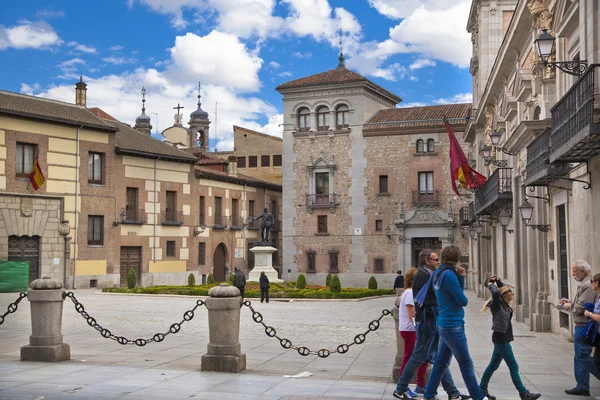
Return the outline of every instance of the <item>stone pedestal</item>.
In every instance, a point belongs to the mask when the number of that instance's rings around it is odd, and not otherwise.
[[[266,275],[271,283],[281,283],[284,281],[280,279],[279,280],[277,271],[272,266],[272,254],[278,250],[271,246],[255,246],[249,250],[254,253],[254,268],[250,272],[248,281],[258,282],[260,277],[261,272],[265,272]]]
[[[33,281],[28,292],[28,299],[30,303],[31,309],[32,333],[30,337],[30,344],[21,348],[21,361],[29,361],[57,362],[70,359],[70,348],[68,344],[63,343],[63,337],[61,331],[63,303],[64,301],[63,296],[62,281],[45,277],[44,278]]]
[[[246,370],[246,355],[241,352],[241,346],[239,342],[240,318],[240,305],[241,299],[239,290],[235,287],[225,284],[220,284],[222,285],[211,288],[208,293],[210,297],[206,299],[206,308],[208,309],[209,331],[209,342],[207,346],[207,353],[201,357],[201,370],[206,371],[229,372],[240,372]]]

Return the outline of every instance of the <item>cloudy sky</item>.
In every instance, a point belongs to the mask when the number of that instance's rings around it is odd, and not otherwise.
[[[202,82],[202,108],[211,115],[211,149],[225,150],[232,147],[232,124],[281,136],[282,98],[273,88],[284,82],[337,67],[341,29],[346,65],[403,98],[399,107],[471,101],[471,81],[468,69],[472,46],[465,28],[471,0],[105,0],[101,2],[83,2],[79,0],[38,0],[16,2],[0,14],[0,89],[74,102],[74,84],[81,74],[88,85],[88,106],[101,108],[118,119],[132,125],[141,110],[141,86],[147,89],[147,111],[156,132],[173,124],[174,107],[180,102],[187,123],[189,113],[196,109],[198,81]]]

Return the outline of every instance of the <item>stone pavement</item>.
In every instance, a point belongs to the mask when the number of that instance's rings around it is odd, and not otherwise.
[[[324,360],[314,356],[302,357],[295,351],[283,349],[276,340],[266,336],[263,327],[254,323],[247,307],[242,309],[240,338],[243,350],[247,355],[247,371],[239,374],[200,372],[200,357],[205,353],[208,336],[206,309],[198,309],[194,319],[182,325],[180,333],[168,336],[162,343],[152,343],[144,347],[124,346],[102,337],[75,312],[70,302],[65,302],[63,329],[65,340],[71,347],[72,360],[54,364],[19,361],[20,347],[27,344],[31,328],[28,301],[23,301],[15,314],[9,315],[0,329],[0,399],[194,399],[227,400],[231,399],[302,400],[391,399],[395,384],[388,382],[396,350],[393,319],[389,316],[382,318],[380,330],[368,334],[365,344],[352,346],[347,354],[334,354]],[[294,344],[316,349],[323,347],[334,348],[341,343],[351,343],[356,334],[365,332],[370,321],[379,317],[382,309],[393,307],[394,297],[384,297],[364,301],[272,302],[264,305],[254,299],[253,306],[263,314],[266,323],[277,329],[278,336],[289,338]],[[114,333],[132,338],[145,337],[167,330],[172,323],[181,321],[183,313],[194,306],[195,298],[171,296],[136,296],[99,294],[93,291],[77,290],[76,296],[90,314]],[[524,324],[514,323],[516,340],[513,345],[525,385],[531,390],[542,392],[544,400],[575,400],[579,398],[565,395],[564,389],[574,387],[572,343],[554,334],[529,332]],[[481,376],[491,356],[491,315],[480,313],[482,301],[469,291],[470,304],[467,310],[467,335],[477,374]],[[512,384],[506,366],[502,365],[492,379],[489,390],[501,400],[518,400],[518,395]],[[17,294],[0,294],[0,313],[15,299]],[[451,366],[457,385],[465,390],[457,365],[454,361]],[[592,376],[592,392],[600,397],[600,383]],[[306,371],[313,376],[302,378],[285,378]],[[442,391],[439,399],[447,399]]]

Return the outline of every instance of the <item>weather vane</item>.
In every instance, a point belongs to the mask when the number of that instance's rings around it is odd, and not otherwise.
[[[339,33],[340,41],[339,39],[340,53],[343,53],[343,31],[340,27]]]

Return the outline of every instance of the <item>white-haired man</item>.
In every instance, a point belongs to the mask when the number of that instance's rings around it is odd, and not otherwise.
[[[585,327],[588,321],[584,314],[585,310],[585,303],[595,303],[596,299],[596,294],[592,288],[590,279],[591,269],[590,264],[583,260],[577,260],[571,265],[572,275],[579,284],[576,291],[575,297],[571,300],[564,298],[559,301],[564,310],[571,312],[573,318],[574,328],[574,373],[576,381],[576,388],[565,390],[566,394],[580,396],[590,396],[589,386],[590,376],[590,372],[597,377],[600,376],[600,372],[596,366],[591,355],[593,347],[585,343],[581,334]]]

